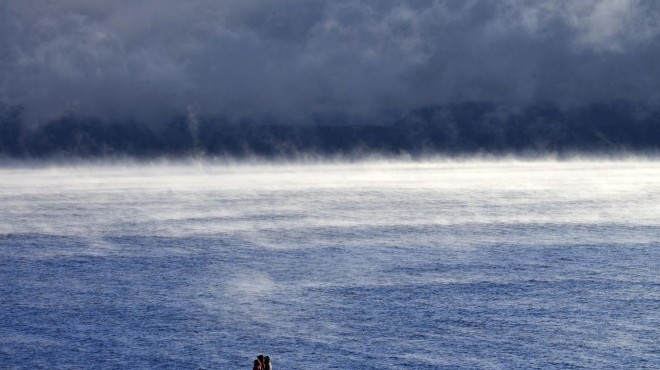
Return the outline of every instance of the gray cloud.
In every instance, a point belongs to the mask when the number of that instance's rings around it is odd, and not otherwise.
[[[660,3],[652,0],[552,1],[510,0],[425,1],[361,0],[320,1],[316,0],[235,0],[231,1],[119,0],[110,2],[71,0],[52,2],[33,0],[4,0],[0,6],[0,100],[23,106],[32,119],[44,119],[69,111],[114,118],[157,119],[175,112],[195,111],[200,114],[250,115],[263,114],[304,120],[310,114],[341,114],[373,117],[409,110],[423,105],[479,100],[519,103],[546,101],[565,104],[612,99],[626,99],[658,104],[660,95]]]

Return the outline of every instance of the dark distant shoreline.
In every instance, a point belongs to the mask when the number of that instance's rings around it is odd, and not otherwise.
[[[335,157],[362,158],[371,156],[420,158],[435,155],[458,156],[467,155],[566,156],[577,154],[606,155],[629,154],[654,155],[660,151],[660,109],[636,105],[628,102],[618,101],[585,105],[562,109],[552,104],[539,104],[517,109],[512,109],[489,103],[471,103],[431,106],[418,109],[393,122],[353,123],[349,121],[340,124],[313,122],[306,125],[288,125],[275,119],[245,119],[231,120],[221,117],[198,117],[193,124],[187,115],[181,114],[159,124],[146,124],[134,121],[112,121],[70,113],[37,125],[25,124],[21,107],[0,107],[0,157],[20,159],[40,159],[54,157],[102,158],[123,157],[139,159],[193,157],[222,157],[236,159],[292,159],[310,157]]]

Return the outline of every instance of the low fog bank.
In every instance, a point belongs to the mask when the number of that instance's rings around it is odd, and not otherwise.
[[[0,105],[0,159],[126,159],[150,160],[160,158],[223,158],[227,160],[285,160],[362,159],[371,157],[420,159],[435,156],[482,156],[551,157],[646,155],[655,156],[660,148],[660,109],[622,101],[562,107],[550,104],[539,104],[517,107],[481,102],[428,106],[413,111],[399,119],[387,121],[359,122],[339,117],[335,120],[325,118],[305,124],[290,124],[274,118],[232,118],[220,116],[198,116],[185,111],[158,124],[149,124],[132,120],[108,120],[73,113],[36,125],[27,124],[22,109],[17,106]]]

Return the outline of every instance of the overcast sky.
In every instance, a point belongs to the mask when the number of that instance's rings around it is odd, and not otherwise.
[[[108,118],[150,119],[187,111],[202,114],[247,115],[258,114],[291,117],[333,113],[361,116],[395,114],[426,105],[481,100],[509,103],[547,102],[573,104],[612,99],[626,99],[658,105],[660,101],[660,0],[552,1],[499,0],[411,1],[369,0],[324,1],[312,0],[102,0],[1,0],[0,5],[0,101],[22,105],[32,119],[52,118],[67,110]]]

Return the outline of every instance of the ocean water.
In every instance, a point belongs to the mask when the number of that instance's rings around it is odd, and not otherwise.
[[[25,167],[0,168],[0,368],[35,369],[248,369],[259,352],[272,356],[274,369],[660,369],[660,161],[556,161],[494,161],[378,162],[327,164],[254,165],[195,163],[180,164]]]

